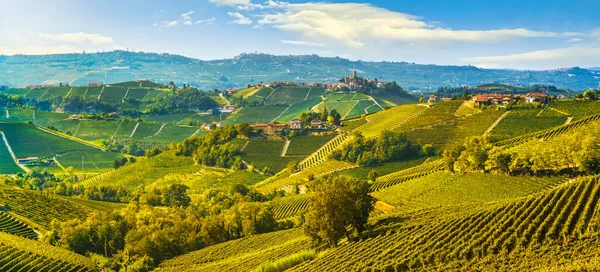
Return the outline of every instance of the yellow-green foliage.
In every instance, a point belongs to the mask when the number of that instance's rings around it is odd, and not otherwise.
[[[279,178],[275,178],[266,183],[260,183],[256,189],[261,192],[268,193],[278,190],[292,191],[294,183],[303,184],[308,182],[310,177],[318,177],[351,168],[356,166],[346,162],[333,160],[327,160],[327,161],[294,174],[290,175],[283,175]]]
[[[463,207],[431,209],[408,214],[387,216],[376,222],[370,234],[359,240],[346,243],[328,251],[322,256],[293,268],[298,271],[336,271],[389,270],[404,271],[413,269],[436,270],[453,261],[459,261],[469,266],[484,267],[480,270],[494,270],[503,263],[494,261],[497,255],[513,259],[512,253],[530,252],[527,259],[545,264],[548,253],[557,256],[562,250],[570,249],[569,254],[562,255],[563,261],[571,260],[578,252],[564,246],[570,243],[584,243],[586,238],[596,236],[597,219],[592,219],[598,203],[600,185],[595,178],[587,178],[532,196],[490,205],[475,204],[469,211]],[[587,249],[594,249],[595,254],[599,253],[597,247],[592,246]],[[463,271],[464,267],[454,268]]]
[[[17,189],[16,188],[0,186],[0,203],[7,205],[10,211],[28,220],[45,228],[49,227],[52,220],[57,219],[61,221],[77,218],[85,218],[87,213],[92,210],[88,208],[77,204],[56,196],[43,196],[34,191]]]
[[[478,173],[462,174],[452,174],[443,171],[439,171],[430,175],[410,180],[373,193],[376,198],[397,207],[397,210],[407,211],[440,206],[447,206],[489,202],[525,196],[539,191],[561,182],[565,178],[548,178],[516,177]]]
[[[0,271],[93,271],[96,265],[89,259],[85,257],[64,249],[43,243],[0,232]]]
[[[356,129],[362,132],[365,137],[373,137],[379,135],[384,130],[392,130],[400,127],[412,119],[428,110],[426,107],[413,104],[408,105],[403,105],[387,110],[381,111],[366,117],[367,123]]]
[[[271,233],[256,235],[211,246],[164,262],[157,271],[207,271],[211,272],[218,271],[248,271],[253,269],[266,262],[270,262],[275,261],[303,250],[307,250],[310,246],[309,239],[302,234],[302,230],[298,229],[279,231]]]
[[[195,164],[192,157],[180,156],[176,156],[172,151],[168,151],[157,156],[149,158],[139,158],[137,162],[126,165],[116,170],[96,176],[81,182],[86,186],[92,185],[97,186],[107,185],[120,186],[130,189],[135,189],[140,186],[144,186],[148,188],[166,186],[177,183],[182,183],[186,185],[191,189],[190,193],[201,192],[208,188],[228,186],[237,183],[243,183],[247,185],[251,185],[261,179],[261,175],[245,171],[233,171],[228,169],[209,167]]]
[[[279,272],[284,271],[297,265],[308,260],[314,259],[316,256],[316,252],[313,250],[304,250],[289,256],[284,257],[275,261],[264,263],[258,267],[252,270],[252,272]]]

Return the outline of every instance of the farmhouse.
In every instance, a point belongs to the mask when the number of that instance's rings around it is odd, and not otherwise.
[[[290,123],[290,129],[294,130],[298,130],[302,129],[302,120],[298,119],[293,119]]]
[[[233,105],[226,105],[228,106],[224,106],[220,108],[220,112],[223,113],[231,114],[232,113],[236,110],[236,107]]]
[[[314,120],[311,120],[311,128],[316,129],[322,129],[326,128],[326,127],[321,120],[316,119],[312,119]]]
[[[530,103],[536,102],[539,101],[545,101],[547,97],[548,96],[544,93],[528,93],[525,97],[526,101]]]
[[[441,100],[440,97],[439,97],[435,95],[430,95],[428,101],[428,103],[436,103],[440,101]]]
[[[201,115],[212,115],[214,114],[214,110],[213,109],[209,109],[205,111],[201,111],[200,114]]]
[[[17,158],[17,164],[22,165],[24,165],[37,162],[38,161],[38,157],[28,157],[24,158]]]
[[[96,87],[100,86],[100,83],[98,82],[88,82],[88,87]]]
[[[150,80],[148,79],[137,79],[136,81],[137,83],[150,82]]]

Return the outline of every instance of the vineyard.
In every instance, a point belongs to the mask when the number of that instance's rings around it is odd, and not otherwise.
[[[266,167],[270,168],[273,172],[279,172],[287,166],[287,163],[293,159],[288,157],[281,157],[282,151],[286,141],[280,140],[273,140],[251,139],[243,152],[243,158],[257,169],[260,170]]]
[[[523,197],[561,184],[567,179],[560,177],[542,178],[505,176],[479,173],[461,174],[453,174],[440,171],[429,175],[412,179],[373,193],[374,197],[396,207],[395,211],[411,211],[428,208],[493,202],[508,199]]]
[[[293,184],[304,184],[312,177],[316,178],[355,167],[356,166],[346,162],[331,160],[327,160],[327,161],[306,169],[300,172],[291,175],[287,174],[287,171],[281,171],[286,173],[277,175],[271,178],[265,180],[256,186],[256,189],[261,192],[272,192],[276,190],[282,190],[291,191]]]
[[[85,219],[90,210],[84,207],[60,198],[56,197],[40,196],[37,192],[15,189],[2,189],[0,192],[0,202],[7,206],[9,211],[25,218],[45,228],[49,228],[51,222],[55,219],[63,221],[76,218]]]
[[[37,239],[37,235],[33,229],[26,224],[15,218],[9,214],[0,210],[0,232],[3,232],[19,236],[30,239]]]
[[[512,110],[506,117],[504,117],[492,131],[492,135],[514,137],[559,126],[565,123],[567,117],[563,115],[542,116],[538,116],[540,109],[520,109],[516,110]]]
[[[378,178],[374,184],[371,187],[373,191],[377,191],[407,181],[431,174],[432,173],[439,171],[443,169],[443,163],[440,159],[435,161],[427,162],[414,167],[397,172],[386,175]]]
[[[64,249],[52,246],[39,242],[0,232],[0,271],[75,271],[79,272],[88,271],[95,271],[95,266],[94,262],[87,258]]]
[[[427,107],[411,104],[413,105],[404,105],[387,110],[381,111],[366,117],[367,123],[357,128],[356,130],[361,131],[365,137],[374,137],[379,135],[384,130],[393,130],[402,126],[406,123],[427,111]]]
[[[301,171],[319,164],[327,160],[329,156],[332,152],[343,144],[349,137],[345,134],[339,134],[333,138],[299,163],[298,167]]]
[[[496,146],[505,147],[509,147],[525,143],[532,140],[540,139],[544,139],[554,137],[563,134],[568,133],[577,128],[583,127],[594,121],[600,120],[600,115],[594,115],[585,118],[581,120],[564,125],[558,127],[545,130],[523,135],[502,141],[496,143]]]
[[[178,272],[185,271],[205,271],[209,272],[220,271],[248,271],[266,262],[274,261],[289,255],[293,252],[297,252],[305,249],[309,249],[310,245],[308,238],[303,235],[301,230],[297,229],[293,229],[263,234],[255,235],[211,246],[164,262],[157,271],[165,272],[170,271]]]
[[[573,118],[573,121],[581,120],[589,116],[594,115],[600,114],[600,102],[596,101],[555,101],[550,103],[550,107],[557,110],[570,114]]]
[[[286,154],[286,156],[302,156],[311,154],[313,152],[336,136],[334,133],[322,136],[312,136],[314,135],[306,136],[300,136],[292,138]]]
[[[600,185],[595,178],[586,178],[566,186],[562,186],[547,192],[523,199],[508,202],[469,214],[458,214],[453,218],[450,211],[446,211],[447,216],[438,216],[436,220],[426,220],[428,213],[421,213],[421,222],[395,222],[389,219],[381,221],[382,225],[375,225],[375,229],[370,237],[345,244],[327,252],[321,257],[294,267],[297,271],[323,271],[338,270],[353,271],[369,269],[378,270],[387,270],[432,269],[454,260],[470,260],[474,261],[501,253],[505,256],[512,252],[522,252],[528,249],[534,249],[544,246],[551,247],[558,244],[566,244],[575,242],[586,235],[600,196]]]
[[[272,202],[272,210],[274,215],[277,220],[280,220],[292,217],[297,215],[301,212],[307,209],[309,204],[310,194],[302,194],[298,195],[292,196],[277,199]]]

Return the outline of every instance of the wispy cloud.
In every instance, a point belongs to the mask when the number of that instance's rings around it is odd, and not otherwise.
[[[39,33],[38,36],[42,38],[54,40],[59,41],[75,43],[80,43],[88,41],[94,44],[104,44],[113,43],[113,38],[109,37],[99,34],[94,34],[79,32],[75,33],[51,34]]]
[[[188,25],[192,25],[192,22],[191,15],[195,13],[194,11],[190,10],[189,12],[181,14],[181,15],[183,19],[183,24]]]
[[[172,20],[174,21],[162,21],[159,23],[155,23],[154,22],[153,27],[168,27],[166,28],[174,27],[178,25],[178,21],[176,20]]]
[[[236,19],[232,21],[232,23],[237,24],[248,25],[253,23],[253,21],[249,19],[249,18],[238,12],[228,12],[227,14],[231,17],[235,18]]]
[[[353,48],[365,48],[368,43],[387,41],[416,42],[454,42],[489,43],[518,38],[543,38],[570,37],[581,34],[573,31],[563,33],[543,31],[537,31],[524,28],[477,30],[441,28],[424,21],[420,18],[412,15],[388,10],[368,4],[346,3],[315,3],[293,4],[282,2],[270,1],[265,6],[271,6],[272,10],[262,15],[258,23],[259,26],[271,26],[286,32],[293,32],[301,35],[304,40],[320,43],[334,43]]]
[[[585,67],[598,66],[600,58],[600,46],[586,45],[588,46],[577,46],[547,50],[541,50],[517,54],[493,56],[484,56],[465,58],[461,59],[466,63],[473,64],[480,67],[491,68],[520,67],[531,67],[535,69],[546,69],[560,67],[569,67],[578,66]]]
[[[325,45],[324,44],[311,42],[295,40],[282,40],[281,42],[285,44],[296,45],[300,46],[313,47],[325,47]]]
[[[212,18],[204,20],[199,20],[193,23],[196,24],[213,25],[214,25],[216,21],[216,19],[217,18],[213,17]]]
[[[579,43],[585,41],[581,38],[572,38],[567,41],[569,43]]]

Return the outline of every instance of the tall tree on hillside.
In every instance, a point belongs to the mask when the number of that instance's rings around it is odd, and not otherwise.
[[[323,121],[327,121],[327,118],[329,115],[327,107],[325,106],[323,110],[320,115],[320,120]]]
[[[305,217],[304,231],[314,241],[318,243],[324,243],[330,246],[336,246],[339,240],[345,236],[350,238],[347,228],[352,226],[358,233],[362,232],[365,228],[369,214],[374,208],[375,199],[370,194],[370,187],[367,182],[354,178],[343,176],[337,176],[323,179],[316,182],[314,189],[316,193],[311,199],[308,211]]]

